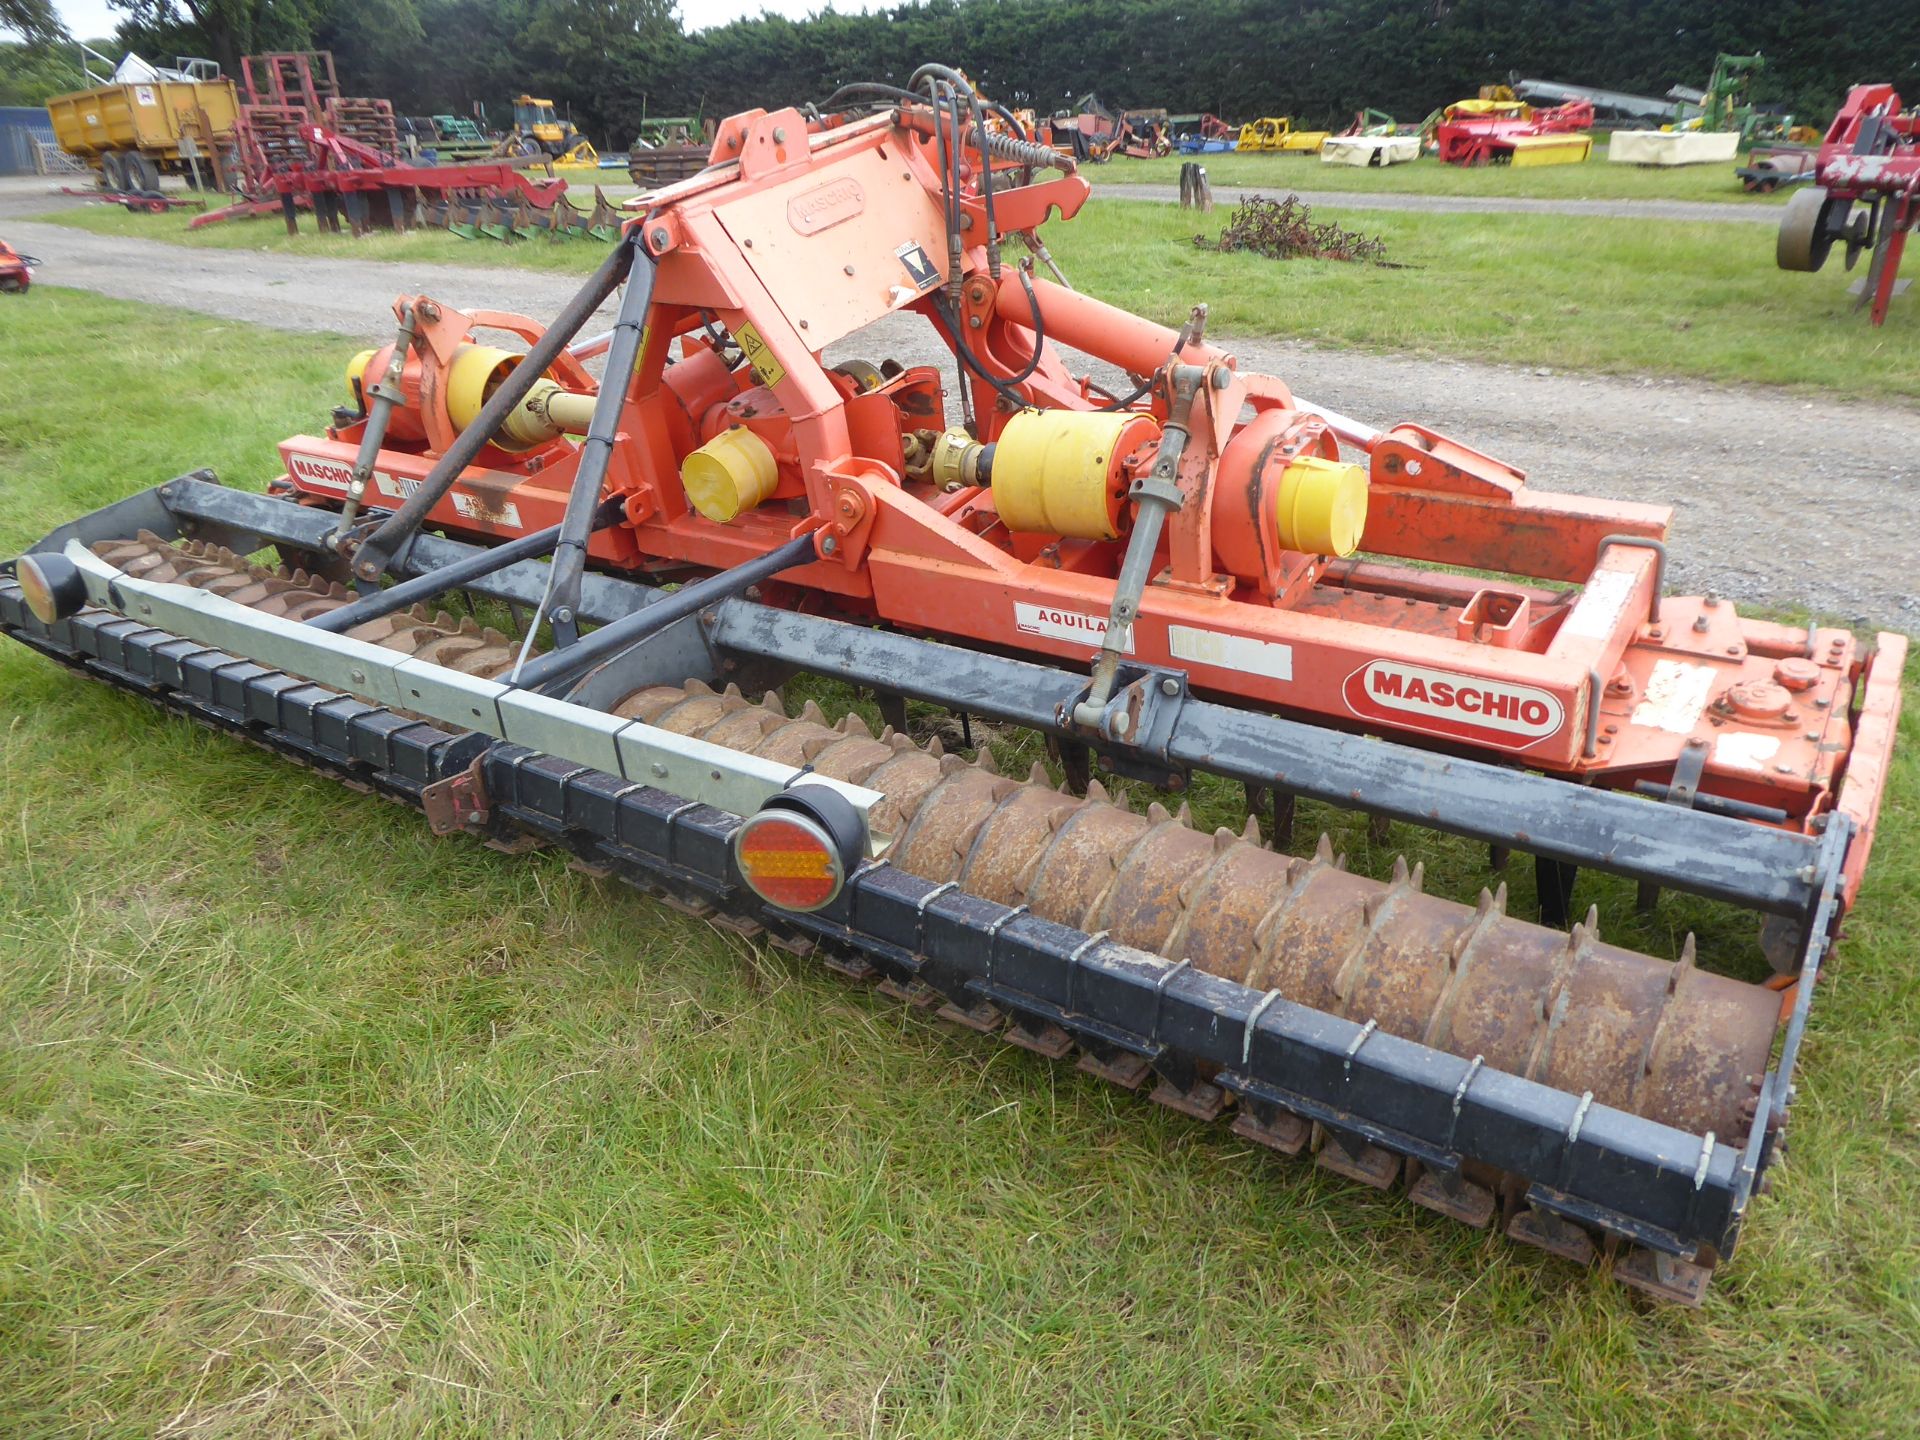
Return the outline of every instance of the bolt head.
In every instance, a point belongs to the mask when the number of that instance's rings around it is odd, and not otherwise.
[[[832,555],[837,553],[838,547],[837,537],[828,534],[821,543],[821,550],[824,555]]]
[[[1164,678],[1161,683],[1160,688],[1163,695],[1172,698],[1177,696],[1180,692],[1180,687],[1177,681],[1171,678]]]
[[[567,623],[573,620],[574,614],[570,607],[560,605],[554,612],[553,619],[560,623]]]
[[[651,242],[655,250],[658,251],[666,249],[669,243],[669,233],[663,226],[652,231]]]

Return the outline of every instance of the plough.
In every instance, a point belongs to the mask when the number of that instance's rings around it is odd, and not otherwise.
[[[1538,491],[1519,470],[1416,423],[1374,429],[1240,366],[1197,306],[1175,332],[1038,274],[1042,224],[1080,211],[1089,183],[945,66],[924,66],[905,87],[849,86],[810,110],[746,110],[721,125],[710,169],[647,196],[596,273],[552,324],[402,295],[391,342],[350,363],[348,403],[315,432],[286,438],[265,495],[191,472],[56,529],[0,577],[0,628],[59,662],[422,809],[435,831],[541,842],[973,1028],[1055,1057],[1273,1150],[1585,1263],[1656,1296],[1697,1303],[1777,1162],[1816,984],[1868,864],[1899,706],[1904,639],[1742,618],[1725,600],[1665,595],[1667,508]],[[1429,892],[1418,863],[1370,878],[1294,826],[1299,797],[1533,854],[1537,915],[1497,881],[1460,899]],[[1687,940],[1674,959],[1612,945],[1575,899],[1588,869],[1750,910],[1777,978],[1762,984]],[[927,705],[1039,733],[1054,759],[1020,777],[926,737]],[[945,365],[850,359],[877,321],[927,325]],[[795,675],[872,693],[883,724],[779,698]],[[1200,827],[1181,798],[1202,782],[1244,795],[1245,825]],[[511,633],[434,610],[452,592],[525,620]],[[619,293],[613,330],[583,341],[587,318]]]
[[[1783,215],[1775,252],[1780,269],[1813,273],[1822,268],[1836,243],[1844,246],[1844,265],[1851,271],[1862,251],[1872,252],[1868,273],[1857,285],[1859,307],[1871,306],[1871,324],[1881,326],[1899,283],[1898,272],[1909,233],[1920,223],[1920,111],[1903,111],[1901,98],[1890,85],[1855,86],[1825,135],[1813,164],[1812,184],[1794,195]]]

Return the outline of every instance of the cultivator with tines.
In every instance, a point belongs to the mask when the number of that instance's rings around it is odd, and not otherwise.
[[[190,228],[279,213],[290,234],[298,232],[300,211],[309,211],[323,230],[364,235],[375,229],[405,230],[416,225],[444,226],[460,236],[508,241],[541,232],[552,238],[611,238],[617,215],[597,191],[592,221],[582,222],[562,180],[534,181],[506,161],[421,166],[402,162],[398,127],[389,100],[340,96],[329,52],[248,56],[243,71],[247,95],[236,126],[236,142],[244,172],[241,201],[195,218]]]
[[[1083,204],[1087,183],[943,67],[925,67],[906,90],[851,86],[809,113],[748,111],[720,127],[717,166],[652,195],[554,325],[402,296],[393,342],[349,365],[349,403],[321,433],[291,437],[265,497],[186,475],[59,529],[0,580],[0,626],[59,660],[423,809],[435,830],[540,842],[1032,1050],[1055,1056],[1280,1152],[1579,1260],[1662,1297],[1697,1301],[1777,1156],[1815,983],[1868,860],[1899,702],[1902,640],[1741,619],[1726,602],[1663,595],[1667,510],[1534,491],[1518,471],[1418,425],[1379,431],[1308,402],[1206,339],[1204,306],[1176,334],[1043,278],[1002,251],[1007,239],[1050,264],[1036,227]],[[1294,819],[1302,798],[1533,854],[1537,915],[1492,872],[1452,899],[1406,859],[1362,875]],[[1746,909],[1762,920],[1752,960],[1685,941],[1671,959],[1612,944],[1574,899],[1588,869]],[[959,371],[823,354],[893,315],[927,320]],[[539,234],[528,216],[474,203],[447,223]],[[499,629],[424,608],[453,591],[498,610]],[[1024,780],[964,737],[986,720]],[[836,712],[766,693],[799,677]],[[576,338],[624,282],[611,332]],[[878,725],[851,709],[847,687],[878,702]],[[247,560],[272,545],[295,571]],[[1077,375],[1056,343],[1097,365]]]

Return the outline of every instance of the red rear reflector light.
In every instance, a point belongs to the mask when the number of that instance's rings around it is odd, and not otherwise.
[[[765,810],[746,820],[735,834],[734,846],[736,861],[743,879],[762,900],[781,908],[798,911],[814,911],[832,902],[844,884],[845,872],[836,845],[825,828],[810,817],[792,810]]]

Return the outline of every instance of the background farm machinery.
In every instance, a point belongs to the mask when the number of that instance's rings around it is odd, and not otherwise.
[[[392,106],[386,100],[342,96],[330,53],[288,52],[247,57],[243,64],[243,95],[234,134],[241,200],[193,219],[190,228],[279,213],[290,234],[298,232],[300,211],[309,210],[323,230],[361,235],[375,229],[403,230],[418,225],[436,225],[466,236],[509,240],[539,234],[609,240],[619,219],[597,187],[592,210],[572,205],[564,179],[534,180],[507,159],[443,165],[409,163]]]
[[[0,628],[61,662],[423,809],[437,830],[561,845],[622,878],[723,916],[967,1026],[1081,1067],[1267,1148],[1583,1262],[1658,1296],[1696,1302],[1776,1161],[1816,982],[1868,862],[1898,705],[1903,640],[1742,618],[1724,601],[1664,594],[1667,509],[1536,490],[1519,470],[1416,423],[1373,428],[1241,367],[1196,306],[1176,333],[1036,274],[1037,228],[1084,206],[1086,179],[945,67],[923,66],[906,87],[850,86],[811,110],[745,111],[720,125],[712,168],[650,195],[594,276],[552,324],[402,295],[390,343],[356,356],[332,420],[286,440],[264,496],[189,474],[56,529],[0,578]],[[1496,879],[1463,901],[1428,892],[1419,864],[1366,876],[1293,829],[1298,796],[1533,854],[1537,920]],[[1763,920],[1753,956],[1645,955],[1608,942],[1574,897],[1588,868],[1746,908]],[[1037,732],[1056,758],[1020,777],[943,748],[922,706]],[[878,697],[883,727],[765,692],[790,682],[861,687]],[[1224,780],[1244,796],[1245,825],[1199,827],[1183,798]],[[427,605],[452,591],[532,616],[513,636]],[[914,320],[943,360],[869,361],[866,346]],[[613,330],[582,341],[590,316],[618,294]]]
[[[1594,108],[1589,101],[1577,99],[1558,106],[1538,110],[1509,93],[1460,101],[1446,107],[1431,121],[1432,144],[1441,162],[1466,166],[1501,163],[1518,167],[1581,162],[1590,156]]]
[[[1850,271],[1863,251],[1871,256],[1867,274],[1855,286],[1859,307],[1871,307],[1872,325],[1880,326],[1896,291],[1906,287],[1897,277],[1909,233],[1920,223],[1920,111],[1903,110],[1901,98],[1889,84],[1855,86],[1828,129],[1813,164],[1812,186],[1793,195],[1782,218],[1775,257],[1781,269],[1808,272],[1820,271],[1836,244],[1844,248],[1844,265]]]

